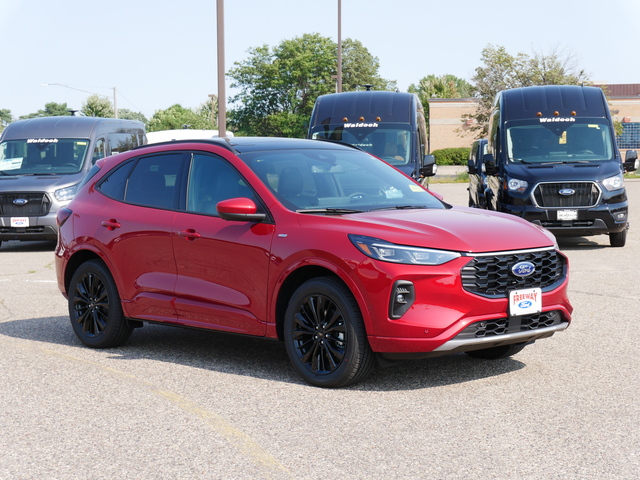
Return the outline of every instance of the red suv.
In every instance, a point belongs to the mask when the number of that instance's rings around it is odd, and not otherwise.
[[[120,346],[143,321],[283,339],[292,364],[305,380],[318,386],[342,387],[363,379],[375,362],[376,355],[391,361],[463,352],[478,358],[500,358],[513,355],[535,340],[550,336],[570,325],[572,308],[567,297],[568,263],[547,230],[510,215],[447,205],[410,178],[377,158],[350,146],[315,140],[240,138],[173,142],[143,147],[98,161],[71,203],[58,212],[59,238],[55,256],[59,288],[68,299],[71,324],[80,340],[92,348]]]

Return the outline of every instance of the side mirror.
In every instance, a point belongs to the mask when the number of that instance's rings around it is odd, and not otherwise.
[[[493,154],[485,154],[483,159],[483,163],[485,171],[487,175],[495,175],[497,172],[497,168]]]
[[[468,160],[467,165],[467,172],[470,174],[476,174],[478,173],[477,168],[473,160]]]
[[[638,170],[640,167],[637,152],[636,150],[627,150],[625,156],[625,160],[623,166],[625,172],[630,172]]]
[[[221,201],[216,204],[216,208],[221,218],[225,220],[252,222],[262,222],[266,217],[266,215],[262,213],[257,213],[257,207],[254,201],[248,198],[233,198]]]
[[[436,175],[437,170],[437,166],[435,162],[435,157],[432,155],[425,155],[423,161],[424,166],[419,169],[419,175],[422,177],[427,177]]]

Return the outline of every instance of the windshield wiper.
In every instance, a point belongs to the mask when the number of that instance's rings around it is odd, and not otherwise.
[[[296,210],[297,213],[324,214],[322,213],[331,214],[341,214],[362,213],[363,210],[352,209],[342,208],[333,208],[331,207],[328,208],[304,209]]]
[[[394,205],[396,206],[392,206],[376,208],[369,211],[384,210],[392,210],[399,209],[397,210],[408,209],[426,209],[430,208],[426,205]]]

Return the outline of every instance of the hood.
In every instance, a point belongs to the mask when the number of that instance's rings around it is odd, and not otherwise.
[[[303,226],[321,219],[341,219],[345,222],[340,229],[341,232],[373,236],[393,243],[454,251],[480,253],[547,247],[555,246],[555,237],[547,230],[515,216],[502,213],[464,207],[455,207],[451,209],[392,210],[377,211],[346,215],[339,217],[311,217],[305,214],[299,221]],[[336,230],[336,222],[332,222],[326,228]]]
[[[530,185],[540,182],[587,181],[601,181],[604,179],[621,173],[621,168],[619,163],[614,161],[602,161],[604,162],[581,163],[556,163],[531,165],[531,164],[510,163],[506,168],[507,176],[527,181]]]
[[[30,175],[0,176],[0,192],[14,191],[27,192],[39,192],[52,191],[62,187],[70,186],[80,182],[86,173],[84,171],[76,174],[54,175]]]

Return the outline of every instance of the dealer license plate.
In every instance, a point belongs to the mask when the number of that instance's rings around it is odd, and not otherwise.
[[[541,312],[542,308],[542,294],[540,288],[534,288],[530,289],[526,289],[511,291],[509,293],[509,316],[516,316],[533,314]]]
[[[578,211],[576,210],[558,210],[557,213],[557,219],[561,221],[568,221],[577,220],[578,216]]]
[[[22,228],[29,227],[29,217],[11,217],[11,227],[16,228]]]

